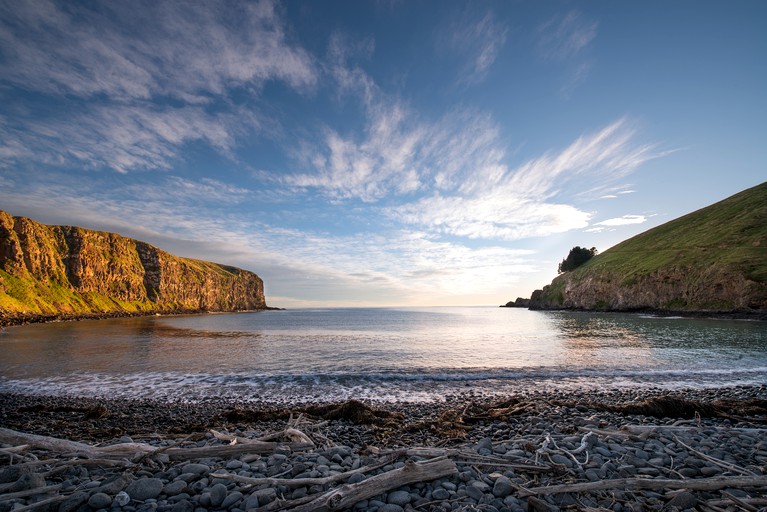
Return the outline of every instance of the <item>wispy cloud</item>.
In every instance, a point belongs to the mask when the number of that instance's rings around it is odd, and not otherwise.
[[[581,137],[559,153],[548,153],[511,170],[501,161],[475,169],[473,176],[450,194],[437,193],[428,197],[387,210],[391,216],[409,224],[430,227],[444,233],[472,238],[513,240],[562,232],[587,226],[592,215],[564,202],[592,183],[618,181],[649,159],[656,157],[651,146],[633,142],[634,133],[625,120],[619,120],[596,133]]]
[[[28,3],[4,0],[0,4],[0,44],[4,63],[0,72],[5,81],[46,93],[82,96],[104,95],[118,100],[149,99],[159,96],[175,97],[185,101],[206,102],[209,95],[223,93],[233,86],[258,86],[266,80],[278,79],[298,88],[314,86],[317,76],[312,60],[305,51],[289,42],[277,8],[268,0],[253,3],[231,2],[159,2],[140,0],[128,3],[89,4],[43,0]]]
[[[596,226],[604,226],[609,227],[626,225],[637,224],[641,224],[647,221],[647,217],[643,215],[625,215],[620,217],[608,219],[594,224]]]
[[[597,34],[598,23],[587,19],[577,11],[573,10],[563,15],[557,15],[538,28],[538,50],[544,58],[552,60],[564,60],[574,57],[593,41]]]
[[[461,15],[459,20],[449,26],[447,36],[440,38],[441,44],[445,44],[452,55],[457,55],[464,59],[465,63],[461,70],[458,83],[462,85],[470,85],[482,82],[486,77],[507,40],[509,28],[494,17],[493,12],[487,12],[480,18],[470,17],[464,11]]]
[[[141,104],[128,105],[96,106],[67,117],[61,116],[33,119],[18,119],[16,126],[0,125],[0,134],[5,142],[0,145],[0,152],[10,161],[23,158],[27,161],[42,161],[49,164],[85,166],[91,168],[110,168],[122,173],[134,170],[168,169],[180,158],[185,144],[195,141],[202,141],[227,156],[236,144],[237,137],[258,129],[261,123],[254,112],[246,111],[237,114],[233,112],[209,113],[198,105],[179,108]]]
[[[537,28],[537,46],[539,55],[545,60],[560,63],[566,67],[567,75],[559,90],[561,97],[569,98],[575,89],[586,81],[594,66],[593,62],[584,57],[584,51],[597,36],[598,23],[588,19],[578,11],[573,10],[563,14],[559,14]]]
[[[263,84],[274,79],[302,92],[315,86],[319,75],[311,55],[289,40],[278,7],[269,0],[254,2],[157,2],[141,0],[129,3],[94,4],[58,1],[18,2],[0,0],[0,80],[17,88],[16,94],[41,94],[49,109],[13,109],[14,101],[7,102],[6,116],[13,116],[13,123],[0,121],[0,155],[6,164],[19,161],[113,169],[119,172],[170,168],[190,142],[199,141],[230,158],[239,138],[258,129],[265,121],[252,102],[235,104],[228,97],[238,91],[256,99]]]

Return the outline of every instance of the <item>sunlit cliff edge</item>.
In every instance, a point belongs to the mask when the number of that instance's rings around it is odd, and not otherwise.
[[[262,278],[254,273],[230,266],[174,256],[146,243],[115,234],[69,226],[48,226],[24,217],[14,217],[0,210],[0,325],[42,320],[165,313],[210,312],[266,309]]]
[[[652,310],[661,312],[702,313],[736,313],[748,316],[767,317],[767,182],[642,233],[599,254],[580,267],[556,277],[551,284],[532,293],[530,309],[560,309],[630,311]]]

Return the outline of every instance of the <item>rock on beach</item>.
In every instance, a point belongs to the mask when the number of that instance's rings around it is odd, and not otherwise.
[[[686,510],[709,502],[724,510],[738,510],[730,495],[746,502],[767,499],[767,436],[758,424],[722,416],[666,417],[624,413],[621,404],[634,404],[670,394],[676,399],[709,404],[724,400],[756,421],[760,400],[767,404],[767,392],[760,386],[711,390],[663,390],[524,394],[500,403],[478,403],[474,396],[454,397],[444,403],[416,404],[398,403],[376,404],[376,408],[398,414],[396,422],[383,419],[368,422],[304,417],[303,429],[316,440],[314,449],[291,450],[283,443],[269,453],[177,460],[171,456],[175,447],[193,448],[225,446],[229,443],[212,435],[210,428],[251,440],[284,430],[291,415],[268,414],[252,415],[263,419],[227,419],[225,412],[236,404],[202,403],[195,417],[186,404],[121,401],[100,401],[110,414],[86,424],[76,417],[97,404],[93,400],[61,397],[0,396],[1,427],[106,445],[129,441],[151,444],[162,450],[163,462],[151,457],[129,466],[33,464],[34,459],[55,461],[58,456],[33,447],[20,455],[14,465],[0,468],[0,512],[10,512],[49,495],[14,496],[9,493],[57,486],[60,498],[51,511],[122,510],[130,512],[191,512],[207,510],[247,511],[279,502],[305,502],[341,485],[361,485],[374,476],[404,468],[406,460],[423,460],[441,453],[456,463],[456,474],[384,490],[353,505],[352,510],[377,512],[481,510],[491,512],[593,508],[618,512],[633,510]],[[577,492],[527,494],[525,488],[585,484],[623,478],[660,479],[677,481],[740,477],[748,475],[764,479],[761,485],[699,491],[687,489],[601,489]],[[297,478],[328,478],[374,464],[395,450],[418,446],[433,450],[433,456],[403,453],[380,468],[354,473],[333,483],[289,485]],[[116,419],[131,418],[123,429],[112,428]],[[147,414],[136,419],[136,410]],[[181,413],[175,421],[168,414]]]

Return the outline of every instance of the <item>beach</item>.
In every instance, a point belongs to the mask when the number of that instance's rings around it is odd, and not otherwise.
[[[492,398],[472,394],[470,390],[428,403],[347,401],[339,404],[316,401],[205,400],[180,402],[10,394],[0,396],[3,468],[0,474],[0,510],[125,510],[129,511],[260,510],[300,510],[341,509],[395,512],[402,510],[615,510],[759,510],[767,505],[767,390],[763,385],[711,389],[680,389],[529,391]],[[10,444],[8,430],[84,443],[97,451],[79,456],[41,447],[37,438]],[[109,452],[108,446],[117,446],[119,455]]]

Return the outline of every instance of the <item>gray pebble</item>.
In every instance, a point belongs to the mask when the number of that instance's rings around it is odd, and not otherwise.
[[[273,488],[267,488],[258,490],[253,493],[258,499],[261,506],[265,505],[274,501],[277,497],[277,491]]]
[[[410,493],[403,491],[393,491],[395,492],[390,492],[387,498],[387,503],[392,504],[398,505],[403,507],[408,504],[411,500]]]
[[[445,489],[440,489],[442,488],[438,489],[437,489],[432,492],[432,499],[437,500],[445,500],[449,499],[450,495],[450,493]]]
[[[126,490],[127,494],[133,499],[140,501],[144,501],[150,499],[155,498],[160,495],[164,486],[162,481],[158,478],[143,478],[135,481],[128,486]]]
[[[191,463],[183,466],[182,473],[192,473],[198,475],[207,474],[211,471],[210,467],[204,464],[198,463]]]
[[[500,477],[496,479],[492,492],[494,496],[500,498],[504,498],[512,493],[514,488],[510,479],[504,476],[500,476]]]
[[[243,493],[236,491],[229,494],[221,505],[221,508],[226,509],[230,508],[241,501],[243,497]]]
[[[378,507],[378,512],[404,512],[404,511],[403,507],[395,504],[386,504],[379,508]]]
[[[194,512],[195,508],[194,504],[187,500],[181,500],[174,504],[170,511],[171,512]]]
[[[223,503],[227,496],[227,487],[221,483],[216,484],[210,489],[211,503],[212,506],[217,508]]]
[[[187,487],[187,482],[181,480],[177,480],[173,482],[166,485],[163,489],[163,494],[170,496],[174,496],[179,494],[183,492]]]
[[[675,507],[681,510],[693,508],[697,506],[697,498],[692,493],[684,491],[686,492],[681,492],[675,496],[672,500],[668,502],[668,507]]]
[[[88,504],[91,508],[96,509],[100,509],[110,507],[112,503],[112,498],[105,493],[97,492],[92,495],[88,500]]]
[[[66,500],[61,503],[58,510],[61,512],[72,512],[78,509],[87,502],[89,498],[87,493],[80,491],[78,491],[69,496]]]

